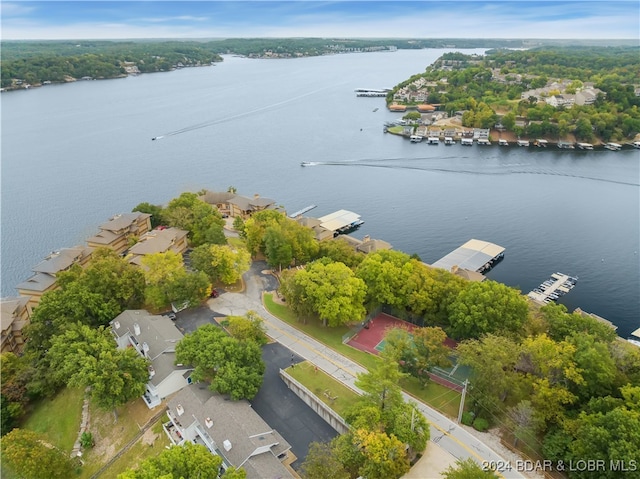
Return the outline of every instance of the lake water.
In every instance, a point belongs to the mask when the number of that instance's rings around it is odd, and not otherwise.
[[[368,235],[391,242],[395,249],[417,254],[430,264],[473,237],[505,246],[505,259],[487,276],[527,292],[557,271],[580,277],[576,287],[560,301],[570,309],[577,307],[601,315],[618,325],[621,337],[640,326],[639,150],[582,152],[539,149],[414,144],[383,131],[383,123],[399,116],[384,109],[384,98],[357,98],[353,89],[391,87],[433,63],[445,50],[405,50],[392,53],[353,54],[288,60],[252,60],[230,56],[216,66],[104,81],[88,81],[2,94],[2,296],[15,295],[15,285],[30,276],[30,269],[52,250],[83,243],[113,214],[127,212],[143,200],[161,205],[186,190],[237,188],[239,194],[272,197],[291,212],[312,204],[319,205],[311,214],[323,215],[342,208],[361,214],[365,224],[354,236]],[[319,162],[319,166],[302,168],[300,161]]]

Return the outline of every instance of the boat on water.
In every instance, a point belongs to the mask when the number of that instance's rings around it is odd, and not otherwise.
[[[455,140],[451,137],[445,137],[444,140],[444,144],[447,145],[451,145],[455,144]]]
[[[314,166],[318,164],[317,162],[303,162],[305,161],[301,162],[301,166],[304,167],[310,166]]]
[[[376,108],[372,111],[375,112],[376,112],[380,109],[378,108]]]
[[[604,145],[604,148],[613,151],[617,151],[621,149],[623,147],[620,144],[612,142],[609,142]]]
[[[478,145],[489,146],[491,145],[491,142],[486,138],[479,138],[477,141]]]
[[[637,149],[640,149],[640,141],[634,141],[632,144],[633,147]]]
[[[557,147],[561,149],[575,149],[574,143],[561,141],[559,143],[558,141]]]
[[[584,150],[593,150],[593,145],[589,143],[584,143],[580,142],[576,144],[578,148]]]
[[[640,328],[639,328],[632,332],[631,333],[631,337],[626,340],[637,347],[640,347]]]
[[[526,147],[530,146],[530,142],[527,140],[517,140],[517,145],[521,147]]]
[[[410,141],[414,143],[418,143],[422,141],[423,139],[423,137],[419,135],[411,135],[410,137]]]
[[[535,144],[535,146],[540,147],[544,147],[545,149],[548,145],[548,141],[544,139],[536,139]]]
[[[508,146],[509,144],[507,140],[502,138],[498,140],[498,145],[501,146]]]
[[[471,138],[462,138],[461,141],[461,145],[466,146],[472,146],[473,144],[473,139]]]
[[[428,137],[427,142],[429,144],[435,144],[435,145],[439,144],[439,138],[437,137]]]

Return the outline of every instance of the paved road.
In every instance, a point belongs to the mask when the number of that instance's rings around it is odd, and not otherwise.
[[[210,308],[218,314],[229,315],[243,315],[250,310],[257,311],[264,320],[268,335],[301,357],[316,365],[321,369],[357,392],[362,393],[354,384],[357,374],[367,372],[363,367],[329,348],[272,315],[264,307],[262,301],[262,292],[275,290],[277,282],[266,270],[266,265],[262,262],[254,262],[250,270],[244,277],[246,288],[243,293],[226,293],[208,303]],[[480,463],[507,464],[505,460],[480,440],[466,431],[448,418],[426,405],[405,394],[405,400],[415,403],[431,425],[431,441],[437,444],[456,458],[472,458]],[[516,470],[502,472],[502,477],[510,479],[519,479],[525,477]]]

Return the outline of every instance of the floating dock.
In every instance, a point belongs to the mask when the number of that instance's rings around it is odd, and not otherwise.
[[[304,214],[305,213],[314,209],[318,206],[316,205],[310,205],[289,215],[289,218],[295,218]]]
[[[471,239],[466,243],[432,264],[433,267],[441,268],[451,272],[455,267],[480,273],[484,273],[488,271],[498,262],[504,257],[505,248],[489,242],[475,239]]]
[[[549,279],[545,281],[539,286],[528,293],[528,297],[540,303],[546,304],[557,299],[570,291],[575,285],[578,278],[567,275],[562,273],[556,272]]]

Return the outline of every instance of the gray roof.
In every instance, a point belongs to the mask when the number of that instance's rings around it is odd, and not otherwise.
[[[19,291],[20,289],[32,291],[43,292],[49,288],[56,283],[56,278],[50,274],[42,273],[37,273],[32,276],[23,282],[19,283],[16,287]]]
[[[277,457],[291,447],[278,432],[272,429],[251,407],[248,401],[231,401],[216,393],[212,393],[204,382],[187,386],[169,401],[168,407],[185,429],[196,420],[202,429],[211,437],[218,447],[220,453],[234,466],[243,466],[247,471],[247,477],[271,479],[293,477]],[[224,447],[225,440],[231,442],[231,448],[227,451]],[[177,405],[181,405],[184,410],[182,415],[177,414]],[[211,428],[207,426],[207,418],[212,421]]]
[[[141,237],[139,242],[134,245],[129,249],[129,253],[135,255],[144,255],[167,252],[172,245],[180,240],[188,234],[187,231],[175,228],[168,228],[161,230],[154,230],[146,233]]]
[[[122,236],[122,234],[118,234],[108,230],[100,230],[97,234],[87,239],[87,243],[88,242],[107,245],[113,242],[113,240]]]
[[[227,201],[235,196],[235,193],[227,192],[216,192],[208,190],[203,195],[198,198],[209,204],[215,205],[216,204],[226,203]]]
[[[480,240],[472,239],[463,245],[431,265],[434,267],[442,268],[450,271],[454,266],[472,271],[478,271],[487,263],[494,259],[503,252],[505,248],[495,244]]]
[[[31,269],[35,272],[54,274],[67,269],[84,257],[90,254],[92,250],[90,248],[82,246],[78,246],[71,248],[64,248],[58,251],[52,253],[34,267]]]
[[[152,216],[150,214],[137,212],[129,213],[119,214],[114,216],[107,222],[99,226],[100,230],[105,230],[117,232],[129,227],[134,224],[140,219],[150,218]]]
[[[165,316],[152,315],[147,310],[126,310],[110,322],[113,332],[119,337],[130,334],[135,336],[140,344],[146,343],[149,347],[148,358],[154,360],[162,354],[169,352],[174,352],[176,344],[184,337],[171,320]],[[135,327],[136,323],[140,329],[140,334],[136,334]]]

